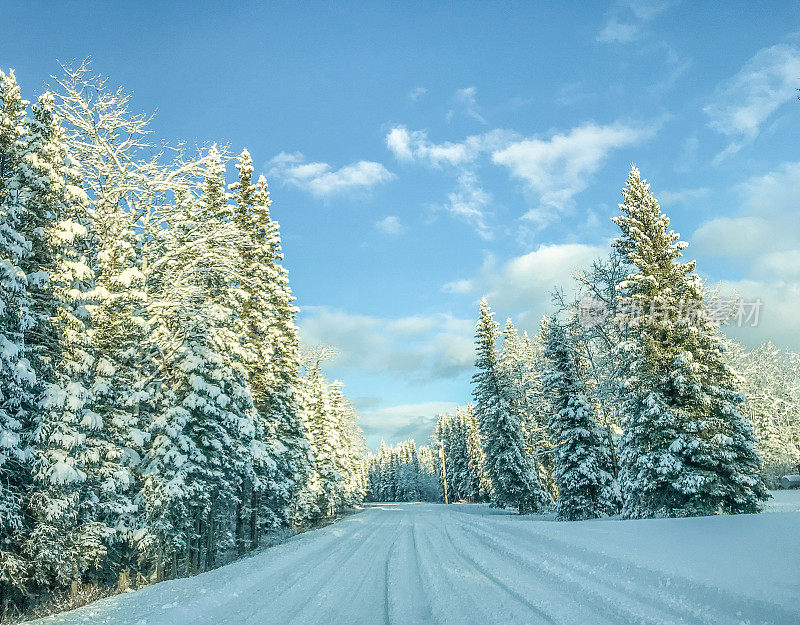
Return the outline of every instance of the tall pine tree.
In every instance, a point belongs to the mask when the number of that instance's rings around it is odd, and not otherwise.
[[[514,507],[521,513],[537,512],[550,503],[550,499],[542,487],[531,457],[527,453],[521,425],[510,404],[510,393],[499,370],[497,347],[498,328],[488,304],[484,298],[481,303],[476,332],[476,344],[477,356],[475,364],[479,372],[473,375],[475,410],[480,428],[487,469],[492,485],[492,499],[495,506]]]
[[[261,487],[253,493],[253,507],[259,509],[265,518],[267,529],[289,525],[293,516],[297,494],[309,478],[313,461],[298,399],[300,359],[299,346],[295,316],[297,311],[288,281],[288,272],[280,263],[283,258],[279,226],[270,216],[271,201],[266,181],[262,175],[256,183],[252,183],[252,159],[245,149],[237,160],[238,180],[232,187],[236,201],[234,220],[242,236],[238,291],[241,298],[241,325],[244,338],[243,363],[256,410],[258,414],[272,462],[262,467]]]
[[[628,517],[685,516],[758,511],[768,493],[758,472],[760,464],[751,428],[736,408],[745,398],[736,391],[736,376],[723,359],[724,341],[704,308],[702,284],[695,272],[695,263],[679,261],[687,245],[669,227],[669,221],[635,166],[629,174],[620,209],[623,214],[613,219],[623,232],[613,245],[634,270],[620,286],[631,339],[621,344],[627,358],[624,409],[626,428],[621,444],[621,485],[625,501],[622,515]]]
[[[551,318],[546,325],[546,345],[545,354],[551,366],[544,375],[544,389],[551,401],[551,415],[549,425],[554,452],[554,478],[557,488],[556,511],[561,520],[584,520],[618,512],[618,487],[611,472],[611,455],[600,428],[594,419],[594,409],[585,392],[584,383],[580,375],[576,350],[566,331],[555,318]]]
[[[35,374],[26,354],[24,338],[32,323],[30,312],[31,302],[27,292],[27,280],[22,266],[32,246],[23,233],[24,204],[17,171],[22,155],[22,141],[26,134],[25,114],[28,103],[22,99],[20,89],[12,71],[7,76],[0,71],[0,615],[5,614],[8,606],[24,592],[25,562],[19,552],[21,532],[25,527],[24,515],[25,495],[30,489],[30,441],[23,436],[33,420]]]

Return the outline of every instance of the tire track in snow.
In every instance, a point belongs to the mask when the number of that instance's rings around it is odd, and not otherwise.
[[[616,625],[663,625],[667,623],[685,623],[684,614],[677,611],[672,615],[682,620],[666,620],[653,614],[643,614],[632,610],[609,597],[599,593],[595,587],[597,579],[576,578],[571,570],[558,570],[549,563],[551,554],[540,551],[541,558],[528,558],[516,550],[523,546],[518,540],[512,543],[501,544],[496,538],[487,536],[473,526],[465,525],[464,529],[477,539],[477,543],[483,545],[488,551],[490,557],[504,556],[524,566],[526,571],[534,571],[539,574],[536,579],[540,587],[548,587],[549,591],[563,596],[566,604],[573,606],[568,610],[571,614],[587,612],[587,607],[596,612],[590,616],[594,618],[602,616],[604,621]],[[615,592],[618,588],[611,584],[608,588]]]
[[[455,554],[472,568],[518,602],[526,607],[543,621],[552,625],[559,625],[553,616],[547,612],[541,607],[517,591],[494,574],[484,565],[466,554],[462,550],[458,548],[453,540],[448,527],[443,524],[444,534],[451,546]]]
[[[388,619],[392,624],[403,625],[416,625],[435,622],[428,599],[428,593],[422,577],[420,558],[416,536],[417,516],[406,514],[385,571],[386,587],[386,604],[388,608]]]
[[[411,544],[414,563],[415,577],[417,588],[417,595],[421,600],[424,612],[430,619],[433,623],[433,616],[428,595],[423,580],[420,558],[420,553],[417,540],[416,531],[416,521],[412,518],[410,523],[411,527]]]
[[[397,537],[395,537],[388,549],[384,563],[384,593],[383,597],[384,611],[384,625],[391,625],[390,608],[389,577],[389,571],[390,561],[397,541]]]
[[[784,625],[800,623],[798,613],[790,613],[780,606],[758,598],[744,597],[681,575],[652,569],[611,555],[602,554],[535,532],[530,532],[533,546],[544,544],[550,545],[550,550],[544,552],[574,567],[579,564],[595,580],[593,566],[598,566],[615,577],[617,582],[626,586],[631,593],[636,593],[646,601],[652,599],[652,595],[638,590],[633,580],[639,583],[644,579],[652,588],[668,588],[670,593],[659,596],[667,604],[672,603],[684,608],[694,609],[699,604],[705,606],[708,612],[717,614],[717,620],[709,622],[727,625],[734,623],[744,623],[748,625]],[[492,530],[504,531],[507,536],[512,536],[507,526],[499,525]],[[617,587],[604,575],[599,581],[612,588]],[[727,606],[729,611],[722,611],[719,606]],[[701,618],[708,618],[708,614],[697,614]],[[713,604],[708,601],[713,597]]]
[[[344,557],[333,562],[325,558],[325,566],[320,567],[318,560],[306,560],[300,568],[298,575],[309,587],[309,592],[301,596],[306,600],[302,604],[293,606],[292,611],[284,612],[280,621],[275,621],[281,625],[292,622],[305,623],[348,623],[342,617],[352,605],[337,586],[344,580],[349,581],[352,576],[347,566],[363,552],[378,548],[383,541],[386,526],[390,524],[386,521],[375,523],[373,530],[362,540],[356,541],[358,537],[354,535],[348,543],[349,548]],[[354,600],[366,598],[356,596],[366,580],[375,573],[367,567],[355,568],[361,572],[360,580],[351,594]],[[335,600],[327,604],[320,605],[320,600],[332,595],[332,591],[339,595],[339,605]],[[306,599],[313,596],[317,598],[318,604],[309,604]],[[313,613],[307,616],[303,614],[309,611]],[[373,515],[380,519],[381,515]],[[377,612],[381,608],[375,606]]]
[[[235,599],[237,604],[253,606],[246,614],[238,613],[236,624],[255,623],[273,623],[284,625],[307,605],[287,605],[283,603],[286,597],[291,596],[290,590],[315,577],[327,577],[331,570],[341,567],[360,549],[382,530],[382,524],[361,524],[351,528],[354,522],[347,523],[348,519],[336,528],[350,530],[339,535],[329,534],[330,541],[326,541],[317,549],[307,551],[302,548],[292,556],[286,564],[275,570],[270,570],[267,579],[261,578],[247,589],[251,591],[243,597],[240,592]],[[224,610],[217,609],[211,614],[212,618],[205,621],[212,625],[223,622],[216,613],[225,614]],[[325,582],[321,581],[318,588],[324,588]],[[270,583],[265,589],[265,581]],[[320,562],[324,563],[323,567],[318,566]],[[313,532],[304,535],[312,536]],[[276,614],[282,615],[279,619]]]
[[[190,602],[184,602],[171,606],[155,618],[151,616],[147,625],[171,625],[179,623],[218,625],[232,614],[236,615],[236,625],[253,622],[264,623],[264,613],[270,614],[270,609],[264,607],[277,602],[282,596],[307,574],[303,568],[304,564],[327,551],[329,557],[334,557],[351,548],[352,542],[364,534],[361,540],[365,541],[379,531],[381,527],[346,518],[338,527],[332,525],[320,530],[304,533],[280,545],[250,556],[229,566],[237,567],[263,559],[263,566],[235,579],[236,592],[227,592],[227,583],[214,588],[211,583],[207,593],[205,589]],[[216,576],[221,569],[217,569],[193,578],[199,581],[204,577]],[[340,532],[342,528],[349,529],[347,533]]]

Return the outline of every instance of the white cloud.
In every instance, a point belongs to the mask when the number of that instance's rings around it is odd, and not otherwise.
[[[756,326],[750,323],[725,325],[723,329],[725,334],[752,347],[764,342],[770,341],[781,347],[795,351],[800,350],[800,319],[797,314],[800,309],[800,282],[796,279],[782,279],[774,277],[770,279],[745,278],[737,281],[723,281],[721,285],[723,293],[735,293],[745,301],[750,303],[761,302]]]
[[[738,214],[710,219],[701,225],[695,232],[692,238],[693,247],[703,254],[734,259],[749,259],[768,252],[783,251],[800,248],[800,233],[796,225],[800,199],[800,162],[786,162],[767,174],[752,177],[736,187],[735,192],[741,203]]]
[[[637,40],[643,36],[643,24],[650,21],[675,3],[671,1],[628,0],[620,3],[609,13],[603,30],[597,35],[596,40],[602,43],[629,43]],[[625,14],[624,18],[620,20],[620,14]]]
[[[487,223],[488,207],[492,199],[491,195],[478,185],[477,177],[471,170],[459,174],[456,190],[448,194],[448,203],[443,207],[451,214],[471,224],[482,239],[492,239],[492,233]]]
[[[335,170],[326,162],[306,162],[301,152],[289,153],[281,152],[267,163],[270,175],[309,192],[318,197],[327,198],[340,193],[359,190],[366,190],[378,185],[392,180],[395,176],[379,163],[371,161],[359,161]]]
[[[473,86],[457,90],[453,97],[453,102],[456,108],[448,110],[446,117],[449,123],[457,111],[461,112],[467,117],[475,120],[483,124],[487,123],[480,113],[476,98],[477,89]]]
[[[528,216],[535,220],[549,220],[547,209],[561,210],[570,205],[574,197],[588,186],[591,176],[597,172],[611,151],[639,143],[653,135],[657,128],[640,128],[618,123],[601,126],[591,123],[574,128],[565,134],[556,134],[549,139],[529,138],[521,140],[493,153],[492,158],[493,162],[508,168],[512,176],[523,180],[531,190],[537,194],[543,207],[530,212]]]
[[[738,190],[743,199],[743,210],[770,217],[790,216],[796,218],[800,204],[800,162],[785,162],[772,171],[760,176],[754,176],[741,185]]]
[[[392,444],[412,437],[419,445],[426,444],[435,424],[436,419],[439,414],[454,412],[458,404],[454,402],[442,401],[429,401],[417,403],[365,409],[360,412],[360,423],[365,432],[369,448],[374,449],[379,443],[381,438],[385,438],[387,443]]]
[[[800,282],[800,249],[790,249],[788,250],[768,252],[759,257],[754,264],[752,272],[758,274],[768,277]]]
[[[493,256],[488,256],[475,276],[447,283],[442,288],[445,292],[473,296],[476,300],[482,296],[486,296],[490,304],[504,315],[513,315],[522,327],[536,332],[540,316],[550,309],[552,290],[558,287],[568,291],[572,285],[572,274],[574,269],[587,268],[596,258],[608,256],[609,247],[573,243],[561,244],[540,245],[536,250],[499,264]]]
[[[695,232],[692,237],[692,249],[695,253],[699,252],[704,255],[734,258],[750,257],[758,253],[770,240],[774,240],[775,228],[769,221],[759,217],[750,215],[733,217],[717,217],[704,222]]]
[[[338,371],[357,370],[372,373],[384,373],[408,380],[421,381],[454,377],[470,369],[474,358],[472,348],[473,321],[459,319],[447,314],[393,318],[384,318],[353,314],[326,307],[303,307],[299,320],[300,333],[303,344],[309,346],[324,344],[333,345],[340,352],[331,361],[331,367]]]
[[[606,23],[602,31],[597,35],[596,40],[603,43],[628,43],[634,41],[640,37],[640,28],[638,24],[634,23],[622,23],[612,16]]]
[[[400,221],[399,217],[392,215],[390,215],[376,222],[375,227],[381,232],[388,235],[398,235],[403,233],[408,229]]]
[[[791,349],[800,350],[800,231],[797,227],[797,216],[800,203],[800,162],[789,162],[764,175],[754,176],[737,187],[735,191],[741,202],[738,214],[710,219],[699,227],[693,236],[690,251],[704,255],[722,258],[745,267],[744,277],[738,280],[723,282],[723,288],[734,291],[747,300],[759,299],[764,303],[759,326],[738,328],[726,326],[726,332],[751,345],[768,340]]]
[[[517,135],[508,131],[498,129],[482,134],[470,136],[460,142],[451,142],[435,143],[429,140],[425,130],[409,130],[403,126],[394,126],[386,136],[386,145],[399,161],[417,162],[436,169],[448,166],[456,177],[456,185],[454,190],[448,194],[446,202],[438,206],[453,216],[472,225],[478,235],[485,239],[491,238],[492,234],[488,221],[492,196],[480,185],[475,169],[478,158],[483,154],[488,154],[516,139]]]
[[[409,92],[409,98],[412,102],[416,102],[428,93],[428,89],[424,87],[416,87]]]
[[[446,165],[457,167],[467,166],[475,161],[482,153],[486,153],[506,145],[516,137],[516,133],[498,129],[483,134],[470,136],[460,142],[449,142],[435,143],[429,140],[425,130],[409,130],[404,126],[400,125],[392,128],[386,137],[386,145],[398,160],[405,161],[416,161],[435,167]]]
[[[719,132],[728,136],[751,140],[758,135],[761,125],[781,106],[794,98],[800,77],[800,51],[797,47],[786,44],[778,44],[761,50],[746,63],[738,73],[717,88],[712,100],[704,109],[710,120],[710,126]],[[728,147],[730,153],[736,150]]]
[[[435,143],[430,140],[425,130],[410,130],[401,125],[393,127],[386,136],[386,145],[399,161],[418,162],[434,168],[449,166],[455,170],[457,178],[456,188],[449,194],[444,208],[451,214],[472,224],[479,236],[486,239],[491,238],[492,232],[488,224],[492,197],[480,184],[475,171],[482,156],[491,155],[492,162],[509,170],[512,176],[524,180],[528,188],[537,194],[540,206],[529,211],[525,216],[530,220],[544,224],[572,203],[573,197],[587,187],[591,177],[601,166],[611,151],[641,142],[654,134],[659,126],[636,127],[618,122],[604,126],[588,123],[574,128],[564,134],[556,134],[548,139],[522,138],[516,133],[501,129],[466,137],[463,141]]]
[[[659,203],[663,206],[667,206],[671,204],[683,204],[696,201],[706,197],[710,194],[710,189],[706,187],[701,187],[697,188],[687,188],[674,191],[665,190],[659,192],[658,197]]]
[[[474,291],[473,281],[466,279],[459,279],[445,284],[442,288],[443,292],[454,294],[468,294]]]

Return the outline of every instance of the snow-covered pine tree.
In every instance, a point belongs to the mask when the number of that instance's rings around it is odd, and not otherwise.
[[[437,468],[431,448],[426,446],[417,447],[413,439],[408,439],[390,447],[382,440],[376,454],[369,454],[363,462],[366,469],[366,500],[371,501],[441,501],[441,471]],[[445,417],[439,417],[441,422]]]
[[[97,517],[112,531],[107,535],[113,546],[114,561],[108,568],[135,567],[138,559],[137,544],[143,533],[143,515],[137,503],[140,486],[140,465],[147,443],[150,420],[159,410],[158,351],[152,337],[152,317],[145,269],[148,259],[146,238],[152,230],[146,218],[155,205],[164,206],[164,197],[156,197],[154,191],[168,178],[176,193],[186,176],[166,175],[151,156],[152,146],[147,140],[149,118],[129,112],[130,97],[120,89],[112,90],[100,76],[90,76],[87,63],[75,68],[64,67],[64,77],[58,81],[56,112],[63,118],[67,143],[90,202],[91,267],[95,272],[95,287],[91,295],[91,334],[94,357],[90,373],[92,409],[99,417],[93,421],[87,444],[98,461],[89,468],[88,481],[98,486]]]
[[[455,496],[455,485],[453,481],[455,474],[453,468],[453,459],[455,456],[451,446],[453,440],[454,414],[440,414],[434,426],[433,433],[431,437],[439,457],[443,450],[445,461],[445,473],[447,481],[447,490],[449,499]],[[440,480],[442,473],[441,468],[439,468],[439,472]]]
[[[617,347],[627,338],[627,327],[617,322],[621,304],[622,293],[619,286],[632,270],[620,254],[614,251],[607,258],[595,260],[588,270],[576,272],[575,277],[578,283],[578,294],[574,302],[567,304],[562,299],[558,302],[580,330],[580,340],[585,358],[588,365],[586,375],[591,379],[593,388],[592,398],[596,402],[599,420],[603,428],[607,443],[612,451],[612,457],[615,477],[619,472],[619,460],[616,446],[622,431],[621,405],[620,394],[622,373],[627,364],[624,352]]]
[[[549,486],[552,482],[552,467],[549,455],[539,456],[551,447],[548,431],[548,406],[543,397],[541,373],[537,367],[537,355],[533,343],[527,335],[521,338],[510,317],[506,322],[503,333],[502,347],[498,356],[499,371],[508,394],[510,407],[521,424],[527,452],[531,456],[542,484]]]
[[[487,471],[492,483],[492,499],[495,506],[514,507],[521,513],[537,512],[549,504],[550,499],[541,484],[534,465],[526,450],[521,425],[509,404],[509,394],[503,383],[503,378],[499,371],[497,348],[498,329],[487,301],[482,299],[476,331],[476,365],[478,372],[473,376],[475,409],[479,424]]]
[[[321,369],[321,363],[331,352],[323,348],[310,354],[305,365],[305,374],[303,378],[304,390],[304,422],[310,438],[311,448],[315,462],[314,471],[319,484],[319,492],[317,498],[317,506],[323,516],[330,516],[336,512],[339,504],[338,497],[342,486],[343,476],[339,473],[336,460],[338,442],[338,429],[336,421],[336,415],[332,409],[331,402],[330,386]]]
[[[736,376],[723,359],[724,341],[704,308],[702,284],[695,272],[695,262],[679,262],[686,245],[669,226],[669,221],[635,166],[629,174],[620,208],[623,214],[613,219],[623,232],[613,246],[635,269],[620,286],[631,339],[621,344],[629,363],[625,378],[625,405],[626,430],[621,442],[621,487],[625,501],[622,514],[627,517],[684,516],[730,513],[756,512],[768,494],[758,471],[761,461],[755,449],[752,429],[736,409],[745,397],[736,391]]]
[[[474,501],[475,495],[472,489],[474,484],[473,465],[468,444],[469,428],[464,410],[459,406],[454,415],[450,446],[452,458],[453,480],[453,491],[457,496],[459,500],[468,501]]]
[[[91,566],[97,567],[106,554],[103,525],[95,522],[95,494],[86,480],[86,466],[96,460],[85,445],[93,414],[88,406],[87,375],[92,358],[84,323],[88,317],[84,295],[92,287],[91,272],[83,259],[86,232],[85,195],[76,183],[59,122],[54,114],[53,97],[46,92],[33,108],[26,137],[19,142],[20,158],[9,186],[17,190],[22,213],[23,233],[32,246],[21,267],[26,272],[33,322],[25,334],[25,348],[36,374],[36,409],[30,432],[34,463],[34,483],[30,493],[27,512],[33,524],[24,544],[29,574],[40,590],[63,587],[76,580]]]
[[[297,497],[311,475],[313,460],[298,400],[300,357],[294,306],[286,269],[280,263],[282,256],[279,226],[270,216],[271,199],[265,179],[262,175],[254,185],[252,181],[253,165],[249,154],[245,149],[237,161],[238,181],[231,186],[236,200],[234,219],[242,237],[238,290],[241,301],[241,326],[243,337],[243,364],[264,437],[270,453],[271,462],[262,465],[259,475],[261,488],[252,492],[251,508],[265,518],[267,529],[289,525],[294,515]],[[251,526],[251,534],[256,535],[256,528]]]
[[[469,462],[470,483],[468,488],[471,501],[480,502],[488,500],[491,492],[491,483],[487,475],[485,466],[486,462],[481,441],[478,422],[472,404],[468,404],[462,410],[462,414],[466,428],[466,443]]]
[[[334,417],[337,434],[338,445],[335,450],[337,471],[343,478],[340,502],[341,507],[350,507],[363,500],[364,496],[364,486],[360,469],[363,457],[366,453],[366,444],[363,433],[357,422],[357,413],[343,392],[343,384],[337,380],[330,385],[330,404]],[[411,440],[411,455],[415,457],[416,451]]]
[[[183,220],[176,219],[169,233],[173,240],[167,245],[170,262],[165,265],[163,278],[173,294],[172,310],[164,314],[165,324],[159,337],[166,355],[163,365],[167,396],[164,411],[153,420],[150,431],[153,441],[146,461],[144,491],[150,531],[155,533],[156,567],[166,564],[176,572],[181,558],[187,571],[205,570],[216,565],[220,554],[233,546],[233,515],[243,480],[254,480],[253,464],[266,456],[252,416],[252,401],[244,379],[244,371],[226,349],[230,346],[232,287],[238,272],[237,230],[228,217],[230,209],[220,205],[226,201],[220,154],[212,149],[206,157],[207,168],[200,199],[184,198]]]
[[[25,353],[24,336],[32,321],[29,311],[31,303],[27,293],[27,280],[21,266],[31,246],[23,234],[21,221],[24,211],[16,178],[21,153],[20,144],[26,134],[25,114],[28,103],[22,99],[13,71],[6,75],[0,71],[0,269],[0,408],[0,617],[5,615],[10,606],[24,595],[25,562],[19,552],[24,521],[25,494],[30,490],[29,441],[22,436],[33,419],[35,374]],[[14,188],[8,189],[13,178]]]
[[[388,465],[390,457],[390,449],[383,438],[379,445],[376,456],[377,472],[377,476],[378,484],[376,489],[377,493],[377,501],[389,501],[389,494],[390,488],[388,482]]]
[[[543,379],[545,391],[551,403],[551,415],[549,423],[555,459],[554,478],[558,493],[555,506],[559,518],[563,520],[582,520],[616,513],[619,509],[619,494],[617,485],[611,472],[611,455],[600,428],[594,419],[594,409],[585,392],[585,384],[580,375],[579,358],[572,340],[557,319],[551,317],[546,326],[546,347],[545,354],[551,364]]]

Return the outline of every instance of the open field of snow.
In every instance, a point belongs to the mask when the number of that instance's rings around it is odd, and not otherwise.
[[[164,582],[134,593],[112,597],[74,611],[36,622],[53,624],[174,625],[405,624],[448,623],[455,625],[516,624],[633,625],[697,624],[708,625],[796,625],[800,620],[800,511],[800,493],[778,493],[767,514],[670,520],[559,522],[540,517],[523,517],[480,505],[451,505],[402,503],[372,505],[328,527],[294,537],[287,542],[220,569],[191,578]]]

